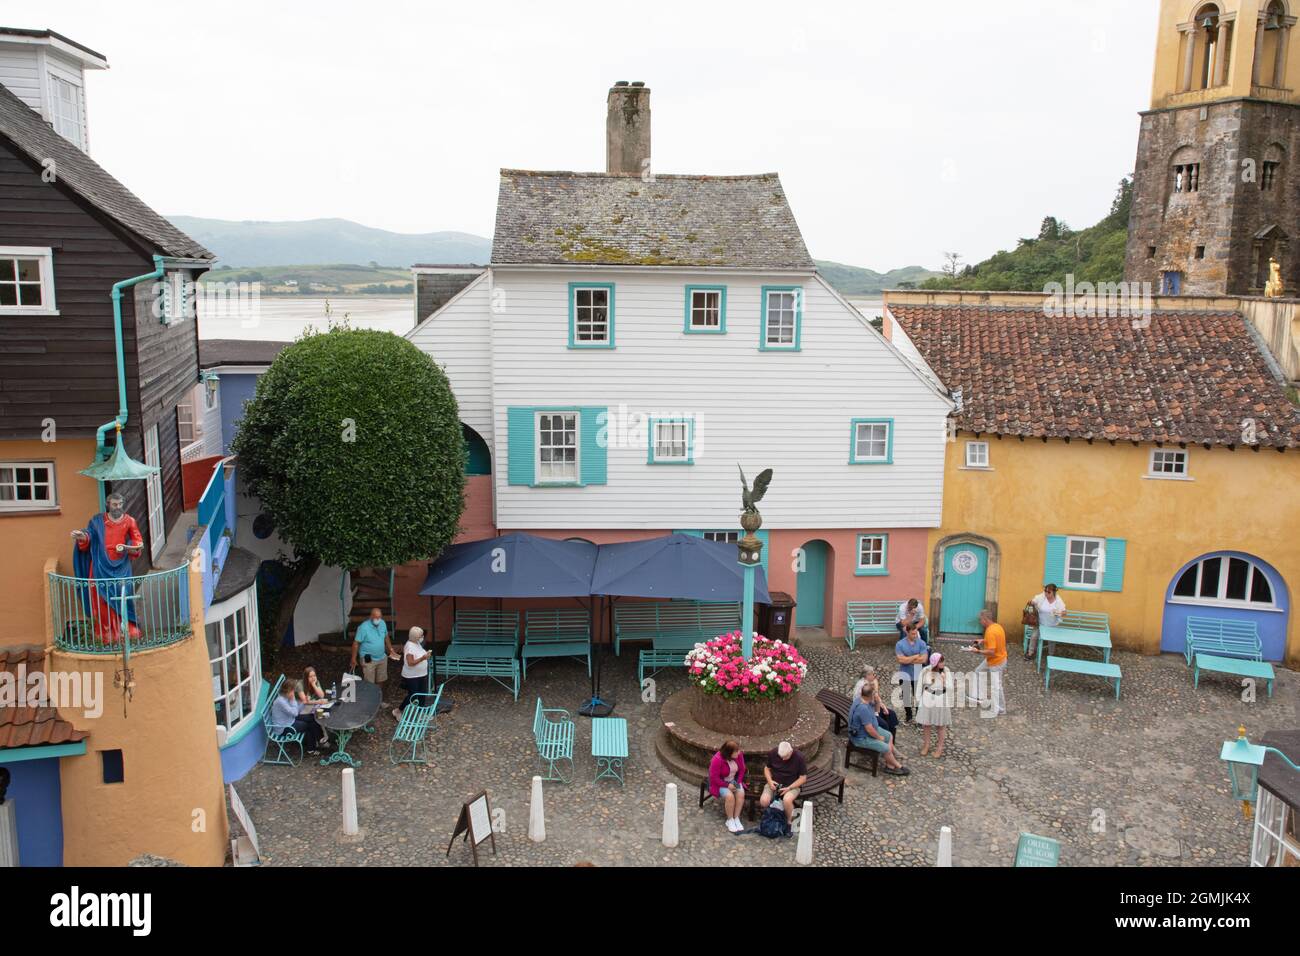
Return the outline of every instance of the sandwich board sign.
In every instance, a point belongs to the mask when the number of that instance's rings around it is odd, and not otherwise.
[[[495,839],[491,823],[491,811],[487,792],[483,791],[464,802],[453,833],[449,842],[446,855],[450,856],[450,850],[456,838],[464,832],[466,841],[470,844],[475,865],[478,863],[477,846],[486,841],[490,841],[493,853],[496,854]]]
[[[231,811],[245,833],[231,839],[232,859],[235,866],[247,866],[260,864],[260,848],[255,827],[232,783],[229,788]]]
[[[1022,832],[1018,839],[1014,867],[1057,867],[1060,856],[1060,845],[1057,840]]]

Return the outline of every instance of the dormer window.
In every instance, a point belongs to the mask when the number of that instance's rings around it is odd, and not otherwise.
[[[84,151],[85,147],[82,107],[82,91],[80,87],[51,73],[49,77],[51,96],[51,123],[56,132]]]

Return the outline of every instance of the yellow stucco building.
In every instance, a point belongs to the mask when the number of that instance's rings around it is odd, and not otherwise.
[[[891,339],[959,398],[946,455],[942,527],[931,533],[929,594],[931,616],[941,633],[974,633],[979,607],[991,607],[1012,636],[1021,635],[1020,609],[1049,582],[1057,584],[1069,609],[1108,613],[1115,646],[1146,653],[1183,652],[1189,615],[1255,622],[1267,658],[1300,666],[1300,638],[1292,609],[1292,592],[1300,578],[1300,420],[1275,363],[1242,315],[1164,302],[1148,316],[1052,316],[1039,295],[963,293],[890,293],[884,326]]]

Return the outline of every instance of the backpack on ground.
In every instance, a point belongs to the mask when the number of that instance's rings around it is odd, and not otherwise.
[[[780,805],[771,805],[765,809],[758,826],[759,835],[769,838],[791,837],[791,827],[786,818],[784,810]]]

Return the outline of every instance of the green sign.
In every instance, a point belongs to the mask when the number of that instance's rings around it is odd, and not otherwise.
[[[1060,845],[1057,840],[1026,833],[1020,833],[1014,864],[1015,867],[1057,867],[1060,856]]]

